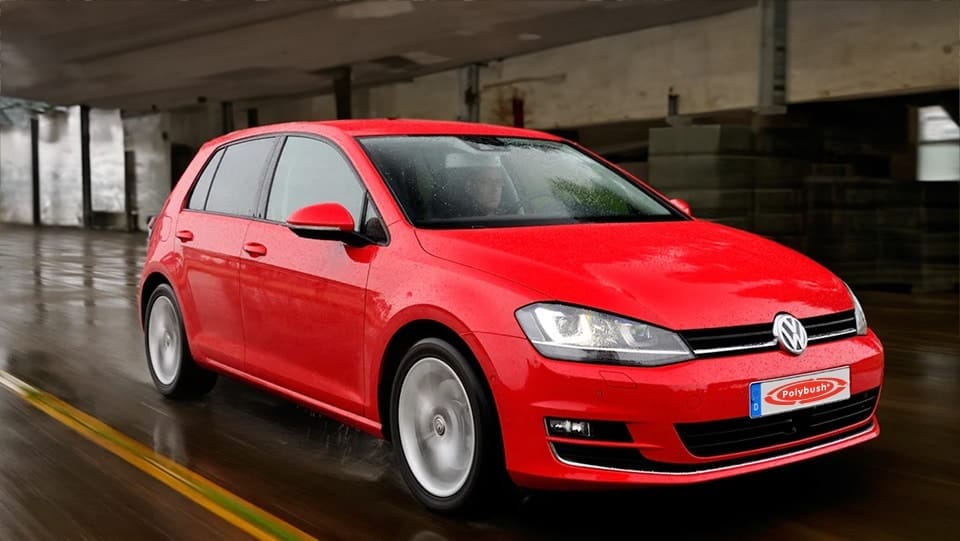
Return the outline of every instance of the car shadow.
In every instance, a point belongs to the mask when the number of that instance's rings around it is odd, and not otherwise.
[[[534,537],[560,539],[604,537],[655,538],[721,538],[768,537],[763,533],[786,521],[792,522],[840,508],[861,500],[870,489],[869,473],[863,468],[860,448],[854,448],[833,455],[750,475],[700,484],[598,492],[541,492],[529,494],[516,508],[495,519],[501,527],[522,530]]]
[[[214,424],[218,433],[247,434],[243,437],[271,458],[259,463],[261,471],[270,470],[273,481],[299,487],[311,484],[306,479],[320,473],[324,484],[334,483],[345,506],[355,492],[365,504],[359,514],[369,520],[390,520],[397,539],[426,535],[430,539],[482,539],[707,538],[766,538],[785,523],[814,523],[833,512],[860,505],[872,490],[872,482],[862,446],[797,464],[735,478],[699,484],[589,492],[522,492],[520,498],[503,498],[504,503],[492,514],[466,518],[453,518],[434,515],[416,503],[403,484],[389,444],[270,393],[224,377],[209,400],[226,418],[215,415],[204,424],[208,429]],[[325,498],[303,491],[304,505],[331,505]],[[283,446],[272,446],[269,441],[285,441]],[[248,431],[255,426],[256,438]]]

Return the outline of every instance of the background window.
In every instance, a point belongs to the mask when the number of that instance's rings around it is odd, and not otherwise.
[[[355,221],[360,221],[364,197],[363,186],[345,157],[334,147],[318,140],[300,137],[289,137],[284,145],[275,173],[269,196],[266,219],[283,222],[295,211],[307,205],[325,202],[337,202],[349,210]]]
[[[956,181],[960,179],[960,129],[947,112],[942,106],[920,107],[918,111],[919,131],[919,138],[917,152],[917,179],[923,181]]]
[[[205,208],[209,211],[244,216],[253,216],[257,204],[259,192],[259,182],[276,139],[266,138],[248,141],[232,145],[227,148],[215,176]]]
[[[188,205],[188,209],[194,209],[203,210],[211,184],[213,178],[224,152],[221,148],[214,155],[202,172],[192,192]]]

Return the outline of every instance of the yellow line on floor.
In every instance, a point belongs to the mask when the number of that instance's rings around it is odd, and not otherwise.
[[[232,493],[200,475],[124,435],[95,418],[51,395],[28,384],[8,373],[0,370],[0,384],[38,409],[147,474],[255,538],[263,540],[309,540],[316,539],[277,517]]]

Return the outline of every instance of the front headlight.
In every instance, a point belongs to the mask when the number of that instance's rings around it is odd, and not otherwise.
[[[852,300],[854,304],[857,334],[862,336],[867,334],[867,323],[864,312],[861,305],[849,285],[845,284]]]
[[[559,304],[542,303],[527,306],[516,311],[516,316],[522,329],[539,353],[549,358],[576,361],[644,366],[657,366],[689,360],[695,357],[683,340],[675,333],[644,323],[583,308]]]

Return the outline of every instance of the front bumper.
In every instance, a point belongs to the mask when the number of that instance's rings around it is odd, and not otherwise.
[[[700,482],[762,470],[818,456],[868,441],[880,435],[873,402],[865,412],[848,423],[835,424],[830,430],[783,443],[710,456],[698,456],[688,451],[675,425],[745,418],[749,415],[749,385],[753,382],[848,366],[850,370],[850,394],[862,396],[873,389],[878,395],[883,376],[883,349],[876,335],[871,334],[811,346],[799,358],[777,351],[718,358],[702,359],[656,368],[625,367],[552,360],[541,357],[525,338],[479,333],[464,337],[478,356],[487,373],[500,418],[507,469],[516,484],[531,488],[553,489],[668,484]],[[564,438],[547,435],[544,422],[549,417],[625,423],[631,441],[615,442]],[[636,456],[635,461],[606,462],[572,459],[568,449],[582,449],[594,445],[615,455]]]

